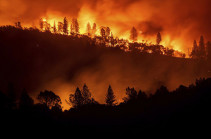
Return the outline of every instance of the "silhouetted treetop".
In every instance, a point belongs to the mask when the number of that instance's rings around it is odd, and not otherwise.
[[[60,97],[53,92],[51,91],[46,90],[43,92],[41,91],[37,98],[38,99],[40,103],[45,105],[49,108],[51,109],[52,107],[56,105],[60,105],[61,104],[61,100]]]
[[[109,86],[106,97],[106,104],[110,106],[111,106],[115,105],[115,101],[116,101],[114,93],[112,88],[110,84]]]

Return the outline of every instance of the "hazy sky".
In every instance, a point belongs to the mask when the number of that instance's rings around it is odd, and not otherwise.
[[[163,34],[163,44],[170,47],[187,52],[192,46],[193,39],[199,39],[200,35],[204,35],[206,40],[210,39],[211,33],[210,34],[211,15],[210,17],[211,9],[210,10],[211,0],[158,0],[90,0],[40,0],[33,1],[25,0],[0,0],[0,24],[13,24],[17,21],[21,21],[23,25],[29,25],[38,26],[38,22],[41,17],[47,17],[51,22],[61,20],[66,16],[70,20],[74,17],[78,17],[82,31],[84,33],[87,22],[96,22],[98,26],[109,26],[113,32],[114,35],[125,38],[129,37],[129,32],[132,26],[134,26],[140,31],[139,40],[148,40],[154,42],[156,33],[159,31]]]

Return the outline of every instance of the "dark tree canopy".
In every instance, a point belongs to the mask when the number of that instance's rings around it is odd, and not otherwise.
[[[46,90],[43,92],[41,91],[37,98],[38,99],[40,103],[45,105],[49,108],[51,109],[52,107],[56,105],[60,105],[61,104],[61,100],[60,97],[53,92],[51,91]]]
[[[127,96],[123,98],[124,102],[127,102],[135,100],[138,96],[138,95],[137,91],[133,88],[128,87],[127,89],[126,87],[126,94]]]

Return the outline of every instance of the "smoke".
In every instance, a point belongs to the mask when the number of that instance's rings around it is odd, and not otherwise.
[[[23,0],[0,0],[0,24],[12,24],[17,21],[21,21],[24,25],[31,25],[38,26],[38,22],[41,17],[46,17],[50,20],[58,20],[62,21],[62,18],[66,16],[70,19],[78,16],[81,27],[82,33],[85,32],[85,27],[88,22],[96,22],[100,26],[107,26],[111,27],[113,34],[120,37],[125,38],[129,38],[129,31],[134,25],[140,32],[139,40],[150,39],[149,41],[155,42],[154,37],[159,30],[163,36],[163,42],[167,47],[171,47],[186,52],[192,47],[192,43],[194,39],[198,39],[200,35],[204,35],[208,40],[211,36],[210,29],[211,18],[210,11],[211,13],[210,6],[211,2],[208,0],[159,0],[161,1],[153,0],[79,0],[48,0],[44,1],[40,0],[33,1]]]

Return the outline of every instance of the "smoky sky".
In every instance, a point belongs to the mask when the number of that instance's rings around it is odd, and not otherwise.
[[[86,13],[91,13],[99,26],[109,26],[113,29],[117,36],[125,33],[129,31],[133,25],[144,33],[139,36],[144,38],[148,38],[154,34],[158,31],[162,32],[164,36],[168,35],[171,41],[172,40],[176,39],[180,46],[181,50],[185,51],[192,46],[193,39],[199,39],[200,35],[204,35],[206,40],[209,40],[211,36],[210,30],[211,18],[211,8],[210,10],[211,0],[158,0],[90,0],[44,0],[46,1],[40,0],[33,1],[31,0],[0,0],[0,24],[12,24],[16,21],[22,21],[23,24],[37,25],[37,21],[42,17],[48,16],[50,14],[57,14],[57,16],[65,17],[65,16],[70,18],[74,17],[78,17],[83,10],[86,17]]]
[[[77,17],[84,8],[87,12],[91,12],[94,16],[98,24],[103,25],[110,26],[116,30],[116,33],[122,33],[128,31],[133,25],[139,29],[144,28],[139,26],[143,23],[150,28],[143,34],[143,38],[146,35],[151,35],[152,32],[163,31],[163,34],[169,34],[172,39],[178,39],[182,40],[183,50],[190,46],[185,45],[183,40],[187,40],[186,44],[190,45],[194,39],[198,39],[203,34],[208,40],[211,35],[209,31],[210,27],[211,19],[210,12],[211,12],[209,7],[211,3],[209,0],[174,0],[176,1],[168,0],[101,0],[44,0],[46,1],[40,0],[33,1],[25,0],[0,0],[0,19],[1,24],[11,24],[18,20],[22,21],[23,23],[30,24],[36,24],[40,17],[46,16],[51,13],[57,13],[61,16],[73,17]]]

